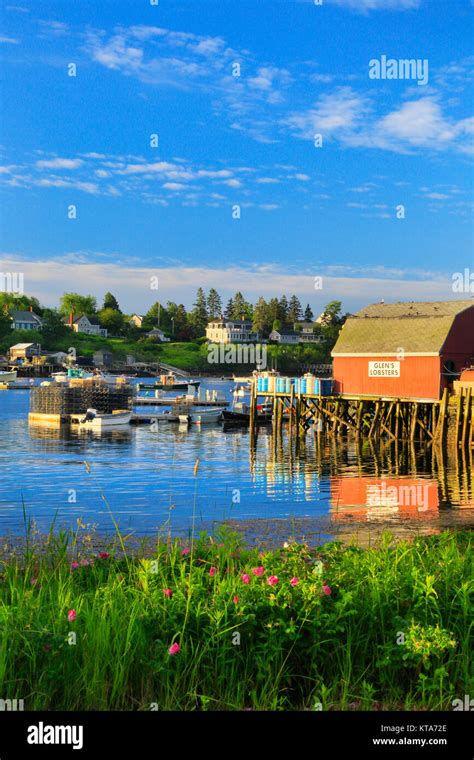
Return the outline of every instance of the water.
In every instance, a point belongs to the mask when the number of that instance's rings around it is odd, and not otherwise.
[[[164,422],[155,433],[146,425],[100,435],[89,432],[74,433],[28,427],[29,392],[23,391],[0,392],[0,535],[24,531],[23,506],[40,530],[47,530],[55,516],[57,525],[76,527],[78,518],[105,534],[114,530],[111,512],[121,529],[141,536],[169,530],[176,535],[186,535],[192,527],[209,529],[215,522],[226,521],[242,530],[249,539],[281,540],[293,532],[297,535],[326,537],[377,531],[389,527],[401,534],[407,531],[432,531],[448,526],[472,526],[474,522],[474,478],[471,457],[434,458],[429,447],[407,450],[387,443],[381,450],[366,442],[359,448],[355,441],[329,440],[319,447],[310,433],[304,446],[297,451],[285,434],[275,441],[271,428],[261,429],[255,450],[250,448],[247,429],[224,432],[218,424],[187,428]],[[230,396],[231,384],[206,382],[203,387],[217,388]]]

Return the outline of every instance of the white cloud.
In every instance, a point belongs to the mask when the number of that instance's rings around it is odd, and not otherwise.
[[[360,124],[363,116],[367,114],[368,108],[366,100],[348,87],[342,87],[332,93],[324,94],[319,98],[314,107],[300,112],[293,112],[281,122],[289,128],[295,136],[309,139],[313,139],[315,134],[321,133],[324,137],[329,136],[338,131],[353,129]]]
[[[36,162],[36,167],[44,169],[66,169],[71,170],[76,169],[83,165],[84,162],[80,159],[57,158],[53,159],[45,160],[40,160]]]
[[[19,44],[19,40],[15,38],[4,36],[0,36],[0,43],[3,44]]]
[[[348,8],[354,11],[365,12],[373,10],[406,10],[418,8],[421,4],[421,0],[324,0],[328,5],[332,4]]]

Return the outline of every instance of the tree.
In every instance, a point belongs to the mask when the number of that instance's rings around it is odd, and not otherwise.
[[[123,328],[124,322],[124,317],[120,311],[110,308],[103,308],[98,314],[99,321],[102,327],[106,328],[110,332],[116,335],[120,333]]]
[[[309,304],[309,302],[306,306],[304,313],[304,321],[309,322],[313,321],[314,317],[313,313]]]
[[[233,304],[232,313],[230,318],[237,321],[242,319],[242,317],[245,319],[251,319],[252,317],[253,308],[251,304],[247,302],[240,291],[235,294],[233,300]]]
[[[189,340],[192,336],[192,330],[186,309],[183,304],[178,305],[173,302],[167,302],[166,311],[170,321],[171,330],[170,330],[172,338],[179,341],[184,341]]]
[[[117,300],[113,294],[109,292],[107,292],[104,297],[103,309],[112,309],[119,312],[121,311]]]
[[[41,330],[43,341],[46,346],[53,345],[60,338],[65,337],[68,333],[68,328],[64,322],[64,319],[58,309],[44,309],[42,317],[42,325]]]
[[[11,319],[5,314],[2,312],[0,312],[0,339],[10,334],[12,325]]]
[[[157,301],[150,308],[143,319],[142,328],[148,331],[158,327],[164,330],[169,330],[171,326],[169,315],[166,308],[161,303]]]
[[[95,297],[90,295],[84,296],[71,292],[73,293],[66,293],[61,297],[59,311],[64,317],[68,318],[72,310],[76,318],[83,315],[90,317],[95,315],[97,308],[97,302]]]
[[[222,312],[222,302],[220,297],[217,291],[213,288],[211,288],[208,295],[207,302],[207,307],[208,315],[209,319],[214,319],[221,316]]]
[[[273,324],[275,320],[280,320],[281,315],[280,310],[280,301],[275,297],[268,302],[268,321],[270,325],[274,325]]]
[[[203,288],[198,288],[196,299],[193,310],[190,315],[190,321],[195,337],[199,337],[204,336],[209,319],[208,318],[206,297]]]
[[[225,309],[224,314],[225,319],[231,319],[233,318],[234,302],[232,298],[230,298]]]
[[[41,317],[43,311],[37,298],[5,292],[0,292],[0,309],[3,313],[7,309],[9,313],[14,310],[25,311],[32,307],[34,313]]]
[[[288,301],[286,295],[283,295],[280,300],[279,303],[280,320],[282,323],[286,323],[289,317],[289,306]]]
[[[342,304],[341,301],[332,301],[327,304],[321,316],[321,325],[326,326],[337,326],[342,324],[345,320],[341,313],[341,308]]]
[[[271,329],[271,322],[269,318],[269,309],[267,303],[263,297],[259,297],[253,311],[253,330],[261,333],[265,336],[267,336]]]
[[[292,295],[289,302],[288,317],[288,321],[293,324],[301,320],[302,314],[302,309],[300,301],[296,295]]]

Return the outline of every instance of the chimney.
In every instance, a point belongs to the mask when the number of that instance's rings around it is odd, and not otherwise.
[[[69,325],[72,329],[73,325],[73,314],[74,314],[73,310],[70,311],[69,320]]]
[[[33,308],[30,304],[29,308],[29,312],[31,313],[33,312]]]

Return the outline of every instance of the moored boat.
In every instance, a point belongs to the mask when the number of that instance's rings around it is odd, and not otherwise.
[[[179,415],[179,422],[186,424],[197,424],[216,423],[220,421],[224,410],[221,406],[216,408],[206,409],[191,411],[185,414],[184,413]]]
[[[88,409],[86,414],[79,414],[70,415],[70,423],[76,429],[80,429],[100,431],[113,429],[120,427],[129,425],[131,420],[132,415],[131,411],[119,410],[109,414],[101,414],[92,409]]]
[[[0,371],[0,384],[5,383],[10,383],[14,382],[17,378],[17,372],[15,371]]]

